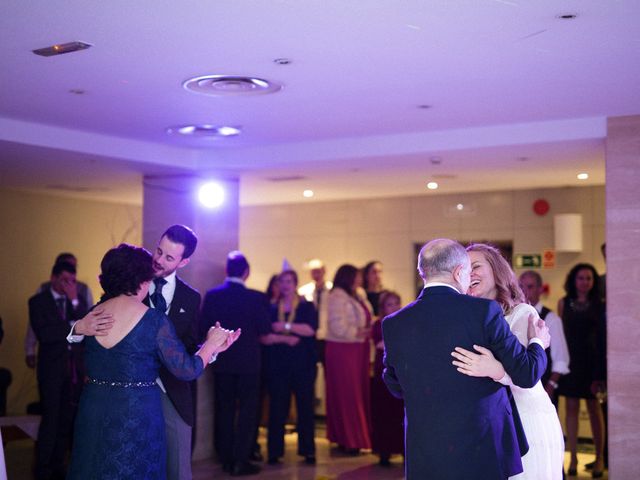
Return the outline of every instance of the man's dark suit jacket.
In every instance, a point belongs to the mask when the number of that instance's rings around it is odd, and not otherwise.
[[[55,300],[50,290],[50,288],[35,295],[29,299],[29,321],[39,343],[37,370],[39,382],[45,382],[53,376],[58,378],[66,372],[71,349],[80,356],[83,349],[83,344],[75,344],[71,345],[67,342],[66,338],[70,331],[70,321],[77,320],[83,317],[88,311],[89,307],[86,303],[86,297],[78,296],[79,303],[77,309],[73,308],[71,301],[67,300],[66,309],[68,316],[67,320],[62,319],[58,312]]]
[[[259,374],[261,366],[261,353],[259,337],[271,332],[268,301],[264,293],[247,288],[241,284],[227,280],[220,286],[210,290],[205,294],[201,315],[201,326],[204,333],[218,321],[224,329],[242,329],[242,333],[234,345],[216,360],[214,367],[216,372],[232,374]]]
[[[474,344],[488,347],[503,365],[515,384],[525,388],[534,386],[546,369],[546,356],[543,348],[534,343],[526,350],[511,332],[497,302],[462,295],[445,285],[424,289],[417,300],[383,321],[383,335],[385,347],[385,369],[383,378],[392,394],[405,400],[405,456],[407,480],[440,479],[480,480],[505,479],[522,471],[518,439],[506,388],[488,378],[475,378],[459,373],[452,364],[451,353],[456,345],[472,351]]]
[[[188,353],[193,354],[198,350],[198,315],[201,301],[201,297],[198,291],[194,289],[176,276],[176,287],[168,316],[174,327],[178,337],[184,345]],[[193,391],[195,382],[188,382],[177,379],[162,365],[159,375],[169,398],[177,411],[186,424],[193,426],[195,419],[195,411],[193,399]],[[149,306],[149,296],[143,302]]]

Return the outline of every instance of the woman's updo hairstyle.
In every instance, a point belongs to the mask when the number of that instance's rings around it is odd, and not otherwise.
[[[133,295],[137,294],[141,284],[154,279],[154,271],[152,265],[152,255],[146,249],[123,243],[117,247],[110,249],[103,258],[101,264],[101,273],[99,276],[99,280],[104,292],[102,301],[122,295]]]

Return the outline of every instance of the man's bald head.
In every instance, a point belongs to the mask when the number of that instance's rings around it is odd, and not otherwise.
[[[437,281],[455,285],[462,293],[466,293],[469,285],[470,265],[469,257],[464,247],[454,240],[448,239],[436,239],[429,242],[422,247],[418,259],[418,270],[421,277],[426,282],[430,282]]]

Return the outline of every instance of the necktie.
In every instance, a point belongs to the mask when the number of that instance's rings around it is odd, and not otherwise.
[[[321,301],[322,303],[322,296],[324,289],[323,287],[319,287],[321,288],[316,288],[315,292],[314,301],[316,308],[319,312]]]
[[[66,299],[65,297],[61,297],[56,299],[56,304],[59,315],[62,320],[66,320]]]
[[[162,294],[162,287],[168,282],[163,278],[155,278],[154,281],[155,287],[155,291],[150,297],[152,302],[155,309],[164,313],[166,312],[167,306],[166,301]]]

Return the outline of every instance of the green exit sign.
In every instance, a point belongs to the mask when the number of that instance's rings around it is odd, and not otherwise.
[[[515,254],[515,268],[541,268],[542,264],[542,256],[539,254]]]

